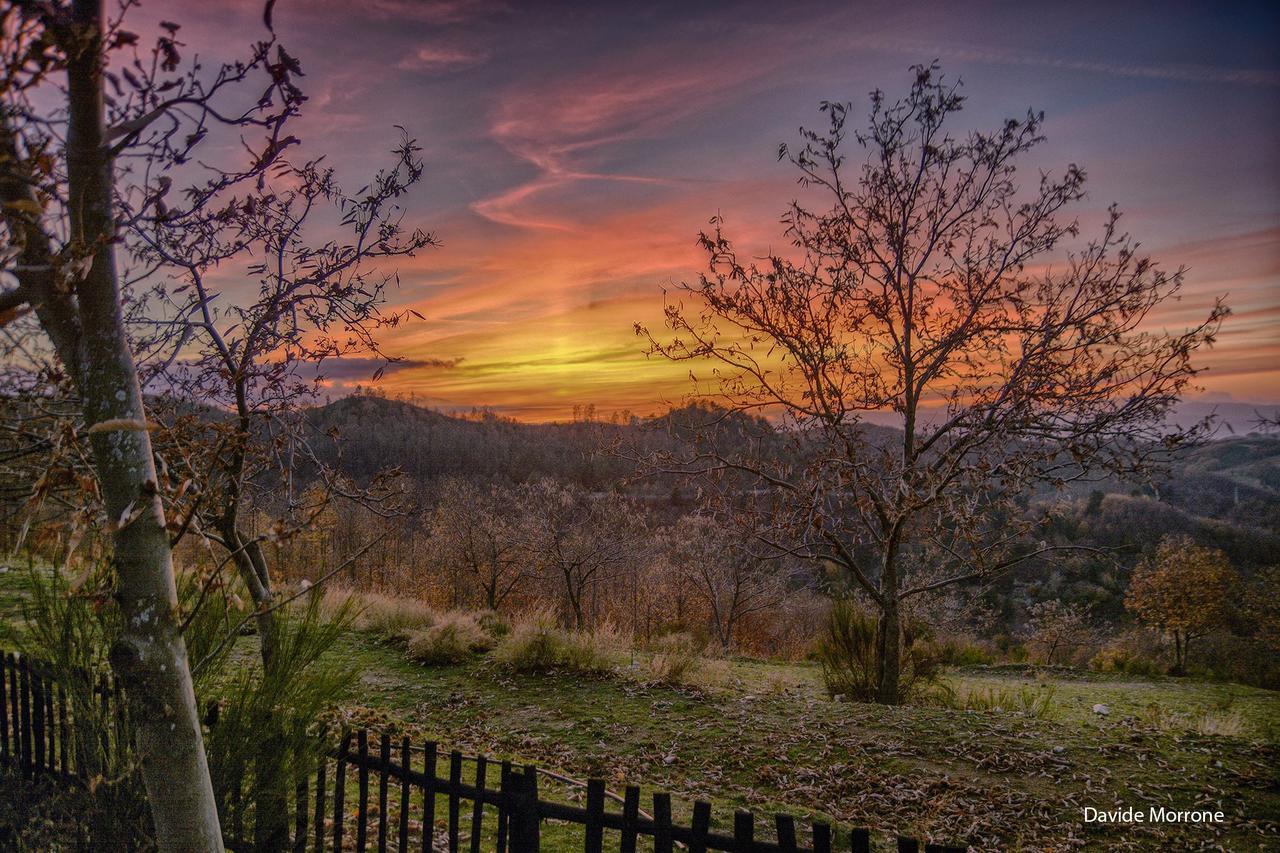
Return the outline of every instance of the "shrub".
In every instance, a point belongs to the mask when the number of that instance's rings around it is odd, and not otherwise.
[[[215,685],[218,701],[209,714],[206,741],[211,777],[221,816],[230,825],[253,825],[256,849],[277,849],[287,835],[287,800],[297,779],[311,776],[328,748],[325,739],[318,737],[315,723],[350,685],[355,673],[341,662],[326,655],[349,628],[353,617],[350,605],[327,614],[322,596],[311,596],[279,611],[270,626],[271,659],[265,664],[255,655],[234,667]]]
[[[475,654],[491,650],[493,642],[474,617],[467,614],[449,614],[436,624],[429,628],[409,632],[406,643],[408,655],[414,661],[429,665],[441,665],[462,663]]]
[[[820,639],[817,656],[822,668],[824,682],[829,694],[857,701],[873,701],[876,695],[878,684],[878,620],[855,602],[841,599],[833,604],[823,633]],[[938,652],[931,642],[919,636],[916,626],[908,625],[903,636],[900,683],[900,694],[905,701],[922,698],[932,692],[946,689],[937,682],[941,664]]]
[[[705,644],[688,634],[676,633],[659,638],[654,644],[654,649],[647,666],[648,679],[649,683],[680,684],[700,668]]]
[[[479,626],[494,639],[500,639],[510,632],[510,623],[504,616],[496,611],[488,610],[482,612],[477,619]]]
[[[1106,673],[1122,673],[1146,677],[1161,675],[1162,668],[1158,662],[1129,650],[1121,648],[1108,647],[1101,650],[1090,660],[1089,667],[1094,671]]]
[[[988,648],[971,640],[963,638],[953,638],[938,644],[938,652],[941,662],[948,666],[981,666],[994,664],[997,659],[995,653]]]
[[[494,658],[498,663],[516,671],[527,672],[560,669],[589,674],[608,672],[613,666],[612,655],[616,650],[615,637],[608,631],[600,631],[595,634],[571,632],[560,629],[549,612],[536,612],[515,624],[499,642],[494,652]]]
[[[407,642],[410,634],[431,627],[437,621],[437,614],[429,605],[417,599],[399,597],[373,592],[357,592],[341,587],[328,587],[324,590],[322,609],[327,614],[332,614],[348,603],[356,609],[352,628],[376,634],[382,640],[392,642]]]

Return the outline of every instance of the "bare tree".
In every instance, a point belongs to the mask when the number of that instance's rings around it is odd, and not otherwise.
[[[1035,603],[1030,606],[1028,622],[1029,644],[1041,650],[1044,664],[1052,665],[1058,652],[1068,656],[1079,648],[1093,641],[1096,635],[1090,617],[1089,606],[1052,599]]]
[[[580,630],[592,627],[594,612],[592,596],[608,584],[630,561],[638,559],[640,538],[644,528],[643,518],[627,500],[614,493],[594,494],[547,479],[522,487],[520,500],[525,523],[522,539],[524,551],[532,566],[537,568],[562,601],[564,618],[569,627]]]
[[[1016,501],[1033,482],[1059,485],[1103,472],[1131,474],[1202,434],[1166,426],[1165,415],[1195,377],[1195,350],[1210,343],[1226,309],[1217,303],[1203,322],[1181,333],[1161,332],[1149,323],[1153,309],[1178,295],[1183,275],[1162,271],[1122,230],[1114,207],[1096,238],[1069,251],[1081,228],[1059,214],[1084,196],[1085,173],[1073,164],[1059,178],[1043,174],[1025,194],[1016,183],[1015,162],[1041,141],[1042,114],[1009,120],[993,132],[953,135],[948,128],[964,99],[932,66],[916,68],[909,96],[893,103],[873,92],[868,127],[850,135],[847,104],[823,103],[827,129],[803,132],[804,148],[779,152],[800,171],[800,183],[825,195],[828,207],[812,209],[794,201],[783,219],[793,250],[758,261],[741,260],[716,219],[701,241],[709,256],[709,272],[680,288],[693,302],[669,301],[664,340],[638,326],[658,357],[711,364],[720,402],[733,410],[771,413],[797,446],[791,460],[709,448],[668,468],[688,472],[737,470],[769,497],[756,502],[768,516],[760,538],[777,552],[838,565],[878,613],[879,702],[898,703],[903,603],[934,590],[981,581],[1048,552]],[[898,430],[887,431],[866,423],[873,411],[896,415]],[[850,160],[850,144],[866,153],[860,164]]]
[[[184,492],[182,533],[192,529],[222,548],[233,562],[258,611],[263,658],[269,658],[269,621],[274,618],[272,574],[262,547],[264,538],[281,539],[310,526],[333,498],[346,498],[376,508],[393,497],[386,473],[361,489],[337,475],[335,463],[322,461],[307,425],[303,408],[313,400],[327,360],[356,355],[384,365],[394,359],[381,352],[378,330],[401,323],[408,312],[384,312],[385,293],[395,274],[378,268],[377,262],[411,255],[434,242],[429,233],[402,230],[397,202],[423,175],[413,141],[405,137],[394,150],[394,164],[353,194],[343,191],[331,170],[314,160],[295,167],[280,157],[249,193],[237,185],[223,187],[235,195],[208,194],[200,203],[219,212],[214,216],[154,206],[134,220],[135,258],[168,273],[139,301],[135,321],[148,331],[140,336],[151,378],[178,407],[165,419],[169,438],[183,464],[174,466],[173,477],[191,486]],[[249,256],[256,260],[243,266],[243,277],[254,284],[256,296],[218,308],[223,291],[210,274]],[[350,239],[314,239],[309,219],[332,209]],[[250,534],[246,520],[257,509],[274,520],[258,535]],[[294,487],[300,472],[320,479],[325,488],[313,491]],[[206,416],[209,411],[230,411],[229,421]],[[205,407],[204,416],[181,416],[193,407]]]
[[[781,563],[760,558],[746,544],[727,532],[721,524],[709,516],[684,516],[670,533],[672,560],[677,563],[677,570],[690,576],[696,597],[706,607],[709,627],[724,653],[730,650],[742,621],[753,614],[777,606],[787,591]]]
[[[249,60],[220,67],[206,77],[197,62],[182,73],[176,25],[167,24],[149,52],[138,50],[139,38],[107,18],[102,0],[68,2],[6,4],[2,15],[4,85],[0,89],[0,208],[4,226],[0,267],[17,286],[0,292],[0,312],[10,319],[23,310],[33,311],[77,392],[104,507],[111,526],[116,593],[123,617],[123,630],[110,655],[132,704],[142,772],[161,850],[222,850],[222,839],[199,725],[185,646],[180,632],[169,538],[141,389],[122,312],[122,284],[114,248],[129,220],[122,187],[132,184],[157,194],[169,168],[183,162],[212,125],[266,132],[253,173],[271,165],[282,143],[276,131],[300,102],[287,61],[271,62],[271,42],[256,44]],[[232,91],[259,72],[266,82],[245,112],[220,105],[223,90]],[[116,167],[121,160],[137,170],[123,181]]]
[[[519,522],[512,516],[518,511],[511,491],[454,478],[443,482],[437,490],[438,504],[427,519],[432,545],[432,555],[446,571],[459,575],[454,592],[456,605],[473,600],[469,586],[478,586],[482,605],[497,612],[530,577],[530,563],[519,534]]]

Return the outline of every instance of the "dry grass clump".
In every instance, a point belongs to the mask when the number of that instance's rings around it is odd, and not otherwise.
[[[375,592],[359,592],[336,586],[328,586],[324,591],[322,607],[326,615],[337,612],[344,602],[351,601],[356,611],[352,626],[357,630],[374,633],[384,640],[395,642],[407,642],[411,633],[425,630],[436,624],[439,617],[435,610],[420,600],[391,596]]]
[[[612,628],[605,627],[589,633],[568,631],[558,627],[555,617],[550,611],[536,611],[515,622],[508,633],[500,639],[493,655],[495,662],[519,672],[562,670],[587,674],[602,674],[612,670],[619,646],[617,634]]]
[[[420,663],[430,665],[441,665],[462,663],[473,655],[486,652],[493,648],[493,639],[482,627],[474,615],[463,613],[449,613],[441,616],[435,624],[428,628],[409,631],[406,644],[409,658]]]
[[[1222,710],[1205,710],[1195,716],[1194,721],[1196,731],[1203,735],[1209,735],[1231,737],[1239,737],[1243,735],[1246,727],[1242,716],[1238,711]]]
[[[1056,687],[1042,684],[1038,687],[1023,686],[1016,689],[992,687],[981,687],[958,693],[947,690],[937,692],[929,697],[931,701],[925,704],[936,704],[958,710],[1001,713],[1014,713],[1038,719],[1053,719],[1058,714],[1058,707],[1055,701]]]
[[[706,645],[688,633],[674,633],[659,638],[654,644],[654,651],[647,664],[648,681],[652,683],[673,685],[685,683],[689,678],[700,670],[703,662],[702,655]]]

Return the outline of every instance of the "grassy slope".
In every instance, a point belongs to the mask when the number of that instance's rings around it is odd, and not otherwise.
[[[990,686],[1055,690],[1056,719],[1039,720],[1008,713],[830,703],[821,694],[818,674],[812,667],[741,661],[712,667],[714,686],[702,691],[639,686],[627,678],[586,678],[574,675],[512,675],[480,659],[463,666],[423,668],[365,634],[353,633],[332,654],[359,676],[340,713],[352,724],[440,740],[444,746],[533,762],[575,777],[600,776],[617,790],[627,781],[653,789],[671,790],[682,818],[696,797],[716,803],[715,822],[724,827],[735,807],[816,815],[841,823],[944,840],[963,838],[983,849],[1111,848],[1182,849],[1212,846],[1242,851],[1280,846],[1280,694],[1233,685],[1058,673],[1040,680],[1020,670],[969,670],[950,676],[959,691]],[[1222,827],[1084,827],[1081,807],[1155,806],[1225,810],[1229,821]],[[1206,736],[1150,724],[1152,704],[1171,719],[1220,706],[1229,699],[1246,726],[1241,737]],[[0,619],[12,625],[16,612],[19,572],[0,575]],[[1112,708],[1105,719],[1089,710],[1098,701]],[[548,827],[548,850],[561,834]]]
[[[1276,842],[1280,809],[1277,737],[1280,695],[1250,688],[1168,680],[1052,679],[1061,713],[1053,722],[1009,714],[833,703],[820,696],[813,668],[742,662],[719,674],[720,686],[701,691],[641,687],[625,679],[509,674],[482,661],[458,667],[421,667],[366,637],[352,634],[338,654],[362,673],[346,707],[354,720],[439,739],[462,749],[530,760],[580,778],[596,774],[619,788],[624,780],[671,791],[686,808],[695,797],[713,800],[719,820],[731,819],[733,806],[821,815],[828,819],[943,840],[963,838],[982,847],[1065,848],[1078,841],[1094,846],[1156,848],[1222,845],[1229,849],[1254,849]],[[1229,822],[1218,828],[1172,826],[1090,829],[1081,825],[1082,806],[1113,808],[1117,805],[1222,808]],[[1153,702],[1173,712],[1216,707],[1229,695],[1255,741],[1158,729],[1136,718]],[[995,670],[953,675],[959,687],[1042,685],[1022,673]],[[1098,701],[1112,706],[1105,719],[1089,710]]]

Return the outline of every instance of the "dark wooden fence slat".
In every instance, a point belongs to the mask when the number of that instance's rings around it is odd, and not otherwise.
[[[856,828],[851,831],[851,849],[852,853],[870,853],[870,831],[864,828]]]
[[[368,733],[366,729],[362,729],[357,733],[358,767],[358,785],[357,832],[356,849],[357,853],[365,853],[367,842],[368,790],[369,779],[368,760]]]
[[[831,831],[829,826],[825,823],[815,822],[812,827],[812,847],[813,853],[831,853]]]
[[[21,746],[22,740],[22,730],[20,706],[18,667],[18,661],[15,656],[9,655],[9,694],[11,706],[11,722],[13,733],[13,739],[11,751],[11,759],[20,763],[22,752]]]
[[[58,721],[60,737],[59,744],[59,757],[61,772],[64,777],[70,777],[72,772],[69,763],[69,746],[70,730],[68,708],[69,697],[65,690],[59,685],[58,694],[59,700]]]
[[[525,798],[523,805],[525,817],[522,821],[524,845],[516,849],[520,851],[529,850],[536,851],[540,849],[540,821],[538,787],[537,779],[538,775],[536,767],[527,764],[523,774],[523,779]]]
[[[704,853],[707,849],[707,840],[710,828],[711,804],[703,801],[698,801],[694,803],[691,827],[692,834],[689,844],[689,850],[693,853]]]
[[[585,828],[585,853],[602,853],[603,848],[604,781],[597,779],[589,779],[587,785]]]
[[[735,849],[741,853],[751,853],[754,842],[754,818],[753,813],[739,809],[735,814],[734,823],[734,833]]]
[[[341,853],[343,837],[343,828],[345,817],[345,781],[347,764],[346,759],[350,749],[351,734],[347,733],[344,737],[336,764],[334,787],[334,818],[333,845],[334,853]]]
[[[778,814],[775,819],[777,836],[780,853],[797,853],[797,838],[793,816],[782,814]]]
[[[295,786],[295,794],[294,809],[295,813],[294,846],[295,853],[305,853],[306,843],[308,832],[309,800],[309,780],[305,770],[297,773],[298,779]]]
[[[902,837],[897,837],[897,849],[898,853],[919,853],[919,845],[916,840]]]
[[[482,826],[484,814],[484,801],[483,794],[485,790],[486,776],[486,760],[484,756],[478,756],[476,760],[476,778],[475,785],[477,793],[474,803],[472,815],[472,825],[470,849],[472,853],[480,853],[481,847]]]
[[[54,681],[42,677],[43,712],[44,716],[43,726],[47,742],[46,753],[46,767],[51,773],[56,772],[56,728],[54,704]]]
[[[671,804],[670,795],[664,792],[656,792],[653,796],[653,807],[654,825],[653,829],[654,847],[654,853],[672,853],[673,846],[671,816]]]
[[[437,746],[436,742],[428,742],[425,746],[426,757],[425,762],[424,807],[422,849],[423,853],[431,853],[433,847],[435,816]]]
[[[448,847],[449,853],[458,853],[460,806],[459,787],[461,783],[461,772],[462,758],[461,753],[455,750],[450,753],[450,761],[448,803]]]
[[[7,681],[9,666],[9,653],[0,653],[0,761],[8,762],[10,758],[10,750],[9,746],[10,730]]]
[[[379,805],[378,828],[378,853],[387,853],[388,837],[388,786],[391,769],[390,748],[390,735],[384,732],[379,740],[380,759],[378,801]]]
[[[497,834],[496,849],[497,853],[506,853],[508,841],[507,837],[510,827],[509,819],[510,815],[512,791],[512,769],[510,761],[502,760],[500,768],[500,795],[497,819]]]
[[[321,755],[319,762],[316,777],[316,795],[315,818],[315,853],[321,853],[324,849],[324,817],[326,809],[326,783],[327,757]]]
[[[32,771],[32,763],[33,745],[31,739],[32,732],[30,698],[31,689],[29,668],[25,656],[19,659],[21,670],[21,676],[19,688],[20,704],[20,717],[22,729],[21,748],[21,765],[24,775],[30,775]]]
[[[411,740],[406,736],[402,738],[400,749],[400,764],[404,772],[401,776],[400,803],[398,830],[398,853],[408,853],[409,833],[410,795],[411,788],[408,774],[412,770],[411,751]]]
[[[637,786],[632,785],[625,787],[622,817],[622,827],[620,847],[620,853],[636,853],[637,833],[640,791]]]
[[[42,771],[46,769],[46,737],[44,721],[45,713],[45,706],[43,680],[41,676],[33,670],[30,677],[31,689],[31,697],[30,701],[32,722],[33,756],[33,768]]]

